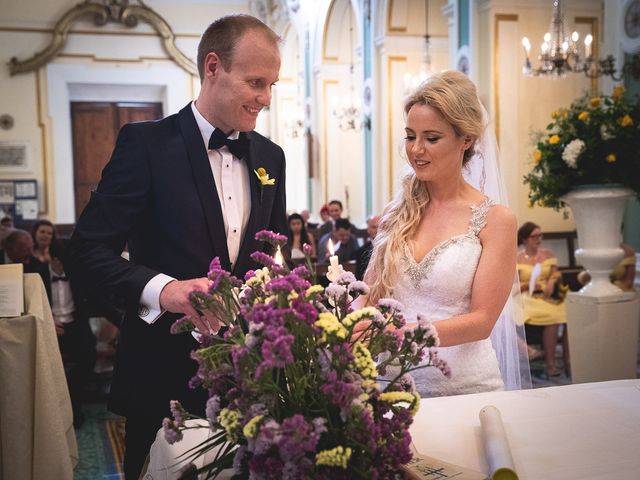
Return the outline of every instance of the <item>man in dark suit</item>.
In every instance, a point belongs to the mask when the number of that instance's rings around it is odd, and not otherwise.
[[[127,417],[125,469],[126,479],[137,479],[162,418],[169,415],[169,400],[179,400],[191,412],[204,414],[206,392],[189,389],[187,383],[197,370],[189,354],[198,344],[189,334],[171,335],[168,329],[177,318],[187,314],[200,331],[215,333],[219,327],[218,320],[206,311],[201,317],[188,301],[190,292],[209,288],[206,276],[211,258],[219,256],[222,266],[240,277],[256,266],[248,256],[263,247],[254,237],[256,232],[266,228],[286,235],[285,160],[282,148],[253,131],[259,111],[270,105],[272,85],[278,80],[280,64],[279,37],[259,20],[247,15],[233,15],[217,20],[206,29],[198,48],[198,66],[202,88],[196,101],[163,120],[125,125],[120,132],[113,155],[74,232],[68,272],[94,288],[121,297],[128,313],[122,324],[109,405],[111,410]],[[262,168],[276,184],[263,184],[257,174]],[[127,243],[131,261],[123,260],[119,254]]]
[[[352,235],[351,224],[348,219],[342,218],[335,220],[334,231],[325,235],[319,240],[318,253],[318,263],[328,263],[329,257],[333,254],[337,255],[340,263],[344,263],[354,259],[355,252],[359,247],[356,237]],[[334,253],[330,252],[328,248],[329,238],[333,243]]]
[[[43,278],[56,328],[60,350],[64,359],[69,361],[68,366],[65,370],[73,414],[74,427],[80,428],[84,422],[85,417],[81,409],[81,404],[84,386],[91,380],[96,360],[96,339],[89,324],[92,308],[87,298],[82,295],[76,283],[71,281],[65,274],[64,261],[68,245],[68,239],[58,239],[51,244],[50,250],[51,260]]]
[[[48,270],[47,264],[41,262],[33,256],[33,240],[31,234],[25,230],[17,229],[12,229],[6,237],[4,244],[4,249],[0,251],[0,264],[22,263],[24,273],[38,273],[45,281],[45,274]]]
[[[363,280],[367,269],[373,248],[373,241],[377,233],[380,216],[372,216],[367,219],[367,226],[368,240],[355,252],[356,266],[356,271],[355,275],[358,280]]]

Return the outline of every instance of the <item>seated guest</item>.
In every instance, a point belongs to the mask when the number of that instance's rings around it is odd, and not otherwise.
[[[303,209],[300,213],[301,218],[302,216],[303,223],[306,229],[313,229],[317,228],[318,224],[310,222],[310,213],[308,209]]]
[[[67,380],[73,413],[73,424],[77,429],[83,424],[85,417],[81,409],[81,404],[83,389],[91,379],[96,361],[96,339],[91,330],[89,323],[89,303],[80,295],[76,286],[69,281],[65,274],[64,267],[64,260],[67,247],[66,241],[59,240],[51,244],[49,251],[51,258],[48,268],[45,284],[48,294],[61,353],[65,359],[69,361],[70,368],[66,369]]]
[[[327,204],[328,212],[330,218],[321,225],[318,230],[318,238],[321,238],[328,233],[332,232],[335,222],[342,217],[343,212],[343,208],[342,203],[338,200],[332,200]],[[350,223],[350,228],[355,232],[355,228]]]
[[[561,274],[558,269],[556,256],[549,250],[541,248],[542,234],[540,227],[532,222],[527,222],[518,229],[518,245],[524,247],[519,250],[517,257],[517,266],[519,275],[525,314],[527,324],[543,327],[542,334],[542,344],[544,352],[545,366],[545,373],[547,378],[560,376],[561,372],[556,365],[555,353],[558,340],[559,325],[566,325],[566,313],[563,297],[560,293]],[[565,331],[563,338],[563,351],[565,374],[569,375],[569,361],[568,338]],[[536,352],[530,351],[530,357],[536,357]]]
[[[50,245],[56,240],[56,232],[53,223],[48,220],[39,220],[33,224],[31,233],[34,244],[34,256],[40,261],[44,263],[49,263],[51,259],[49,252]]]
[[[363,280],[373,248],[373,240],[377,233],[380,216],[372,216],[367,219],[367,226],[368,240],[355,252],[356,266],[356,278],[359,280]]]
[[[624,252],[624,256],[620,262],[615,266],[610,275],[611,282],[622,290],[631,292],[635,290],[634,286],[636,271],[636,255],[632,246],[624,243],[620,243],[620,246]],[[590,275],[586,270],[579,273],[577,278],[580,284],[585,285],[590,281]]]
[[[3,248],[5,238],[13,229],[14,227],[12,218],[8,216],[5,216],[0,219],[0,248]]]
[[[24,273],[39,273],[45,282],[45,273],[47,269],[47,265],[36,259],[33,255],[33,241],[29,232],[18,229],[13,229],[6,238],[4,244],[4,249],[0,251],[0,264],[22,263],[24,267]]]
[[[319,212],[321,220],[320,224],[323,224],[330,220],[331,218],[329,214],[328,204],[324,204],[321,208]]]
[[[303,250],[303,245],[308,243],[311,247],[311,257],[316,257],[316,251],[315,240],[312,234],[308,233],[303,218],[300,214],[294,213],[289,216],[288,221],[289,232],[288,235],[288,244],[291,254],[291,259],[301,259],[305,257]]]
[[[333,232],[326,234],[320,239],[318,249],[318,263],[327,263],[332,254],[327,247],[329,239],[333,241],[334,255],[338,256],[339,262],[343,263],[354,259],[356,251],[359,247],[356,237],[351,232],[351,223],[346,219],[340,218],[335,221]]]

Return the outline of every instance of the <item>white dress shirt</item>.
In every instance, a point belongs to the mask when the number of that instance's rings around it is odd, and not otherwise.
[[[53,279],[57,277],[65,277],[65,274],[56,274],[49,265],[49,270],[51,281],[51,310],[55,322],[64,324],[73,322],[73,315],[75,308],[71,289],[68,281],[54,281]]]
[[[214,150],[208,150],[209,139],[215,128],[203,116],[197,109],[194,101],[191,108],[200,131],[208,156],[221,208],[230,261],[232,268],[236,262],[249,218],[251,210],[251,201],[249,183],[249,172],[245,161],[237,158],[231,154],[227,146]],[[148,282],[143,290],[140,301],[139,317],[149,323],[153,323],[163,312],[160,306],[160,294],[165,285],[175,279],[165,274],[159,274]],[[237,139],[240,133],[235,131],[228,138]]]

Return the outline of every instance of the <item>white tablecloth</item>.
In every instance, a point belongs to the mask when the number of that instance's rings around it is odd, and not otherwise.
[[[0,480],[39,480],[44,479],[69,480],[73,479],[73,470],[78,462],[78,452],[73,422],[72,410],[54,324],[46,292],[40,276],[36,274],[24,274],[25,307],[26,314],[20,317],[0,318]]]
[[[636,480],[640,478],[640,380],[616,381],[553,387],[522,391],[485,393],[451,397],[424,399],[411,430],[415,446],[423,454],[478,471],[487,472],[478,416],[480,409],[487,405],[494,405],[500,410],[517,471],[521,480]],[[167,480],[176,478],[176,456],[205,439],[207,430],[187,430],[184,441],[171,445],[166,444],[160,430],[150,453],[150,463],[146,479]]]

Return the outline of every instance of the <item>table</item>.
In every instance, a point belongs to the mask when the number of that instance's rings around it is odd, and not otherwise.
[[[516,468],[521,480],[605,480],[640,479],[640,380],[615,381],[570,385],[519,391],[499,392],[427,399],[423,401],[412,430],[415,445],[420,452],[442,460],[486,473],[488,469],[484,456],[478,416],[480,409],[487,405],[494,405],[500,410]]]
[[[25,307],[27,314],[19,317],[0,318],[0,480],[10,480],[73,479],[73,470],[79,459],[69,395],[53,320],[44,286],[39,274],[24,274]]]
[[[423,399],[411,431],[416,448],[423,454],[478,471],[487,472],[488,468],[485,460],[478,415],[481,408],[487,405],[495,405],[501,412],[516,468],[521,480],[629,480],[639,478],[640,466],[640,380],[615,381],[552,387],[531,390],[483,393],[458,396]],[[175,473],[180,466],[175,464],[177,456],[206,438],[207,430],[187,430],[184,440],[173,445],[165,443],[161,429],[151,449],[149,468],[145,480],[168,480],[177,478]]]

